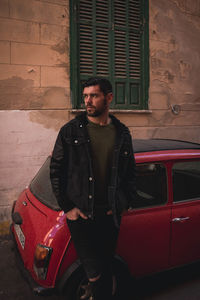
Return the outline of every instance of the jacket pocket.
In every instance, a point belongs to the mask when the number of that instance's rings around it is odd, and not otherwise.
[[[76,137],[65,138],[65,140],[66,152],[68,153],[69,169],[68,171],[71,173],[74,172],[74,167],[76,168],[78,167],[82,169],[86,167],[88,163],[87,152],[88,141],[84,137],[74,136]]]
[[[120,156],[125,159],[125,158],[129,158],[131,154],[130,147],[128,145],[124,145],[121,150],[120,152]]]
[[[84,137],[74,136],[76,137],[64,138],[65,143],[71,146],[75,146],[76,147],[87,143],[88,142]]]

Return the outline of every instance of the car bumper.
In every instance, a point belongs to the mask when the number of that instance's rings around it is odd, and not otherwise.
[[[14,236],[12,228],[12,223],[10,227],[10,232],[12,239],[12,244],[13,242],[12,248],[15,254],[16,262],[22,276],[27,282],[34,294],[43,296],[55,294],[55,288],[47,288],[40,286],[34,281],[29,272],[25,269],[24,264],[22,260],[21,256],[18,250],[17,244]]]

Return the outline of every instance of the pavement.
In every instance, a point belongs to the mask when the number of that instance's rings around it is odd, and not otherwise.
[[[132,288],[133,296],[132,300],[200,300],[200,263],[194,265],[180,268],[178,269],[165,272],[149,277],[134,281]],[[59,300],[63,299],[61,296],[55,295],[43,297],[34,295],[28,284],[24,279],[18,269],[16,264],[14,251],[12,249],[12,242],[9,236],[4,237],[0,237],[0,300],[26,300],[24,299],[33,300]],[[70,300],[69,298],[64,300]]]
[[[53,300],[64,299],[56,295],[46,297],[34,295],[28,284],[23,277],[21,273],[17,267],[15,256],[13,249],[13,244],[11,239],[9,236],[3,237],[0,236],[0,293],[0,300]]]

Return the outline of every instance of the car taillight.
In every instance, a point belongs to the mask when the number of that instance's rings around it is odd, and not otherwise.
[[[49,263],[52,251],[52,248],[44,246],[45,245],[38,244],[35,251],[34,262],[34,270],[36,274],[39,279],[45,279],[46,277]]]

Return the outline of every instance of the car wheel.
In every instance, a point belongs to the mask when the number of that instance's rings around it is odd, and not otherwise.
[[[80,267],[75,271],[73,273],[68,280],[64,288],[62,293],[64,297],[64,299],[69,300],[80,300],[85,291],[84,288],[85,287],[88,285],[88,280],[86,275],[82,267]]]
[[[124,266],[120,263],[116,263],[113,269],[114,274],[113,277],[113,300],[122,300],[126,299],[127,300],[131,297],[131,288],[132,284],[130,275],[126,267]],[[81,300],[81,296],[82,296],[87,292],[88,280],[86,275],[82,267],[81,267],[74,271],[74,272],[69,279],[66,284],[63,291],[64,299],[69,300]],[[89,295],[88,298],[86,299],[89,299]]]
[[[114,294],[113,299],[116,300],[122,300],[127,299],[125,300],[133,299],[133,293],[132,289],[133,285],[132,279],[129,272],[128,268],[125,265],[118,261],[117,263],[116,261],[113,269],[115,278],[116,286],[114,289]]]

